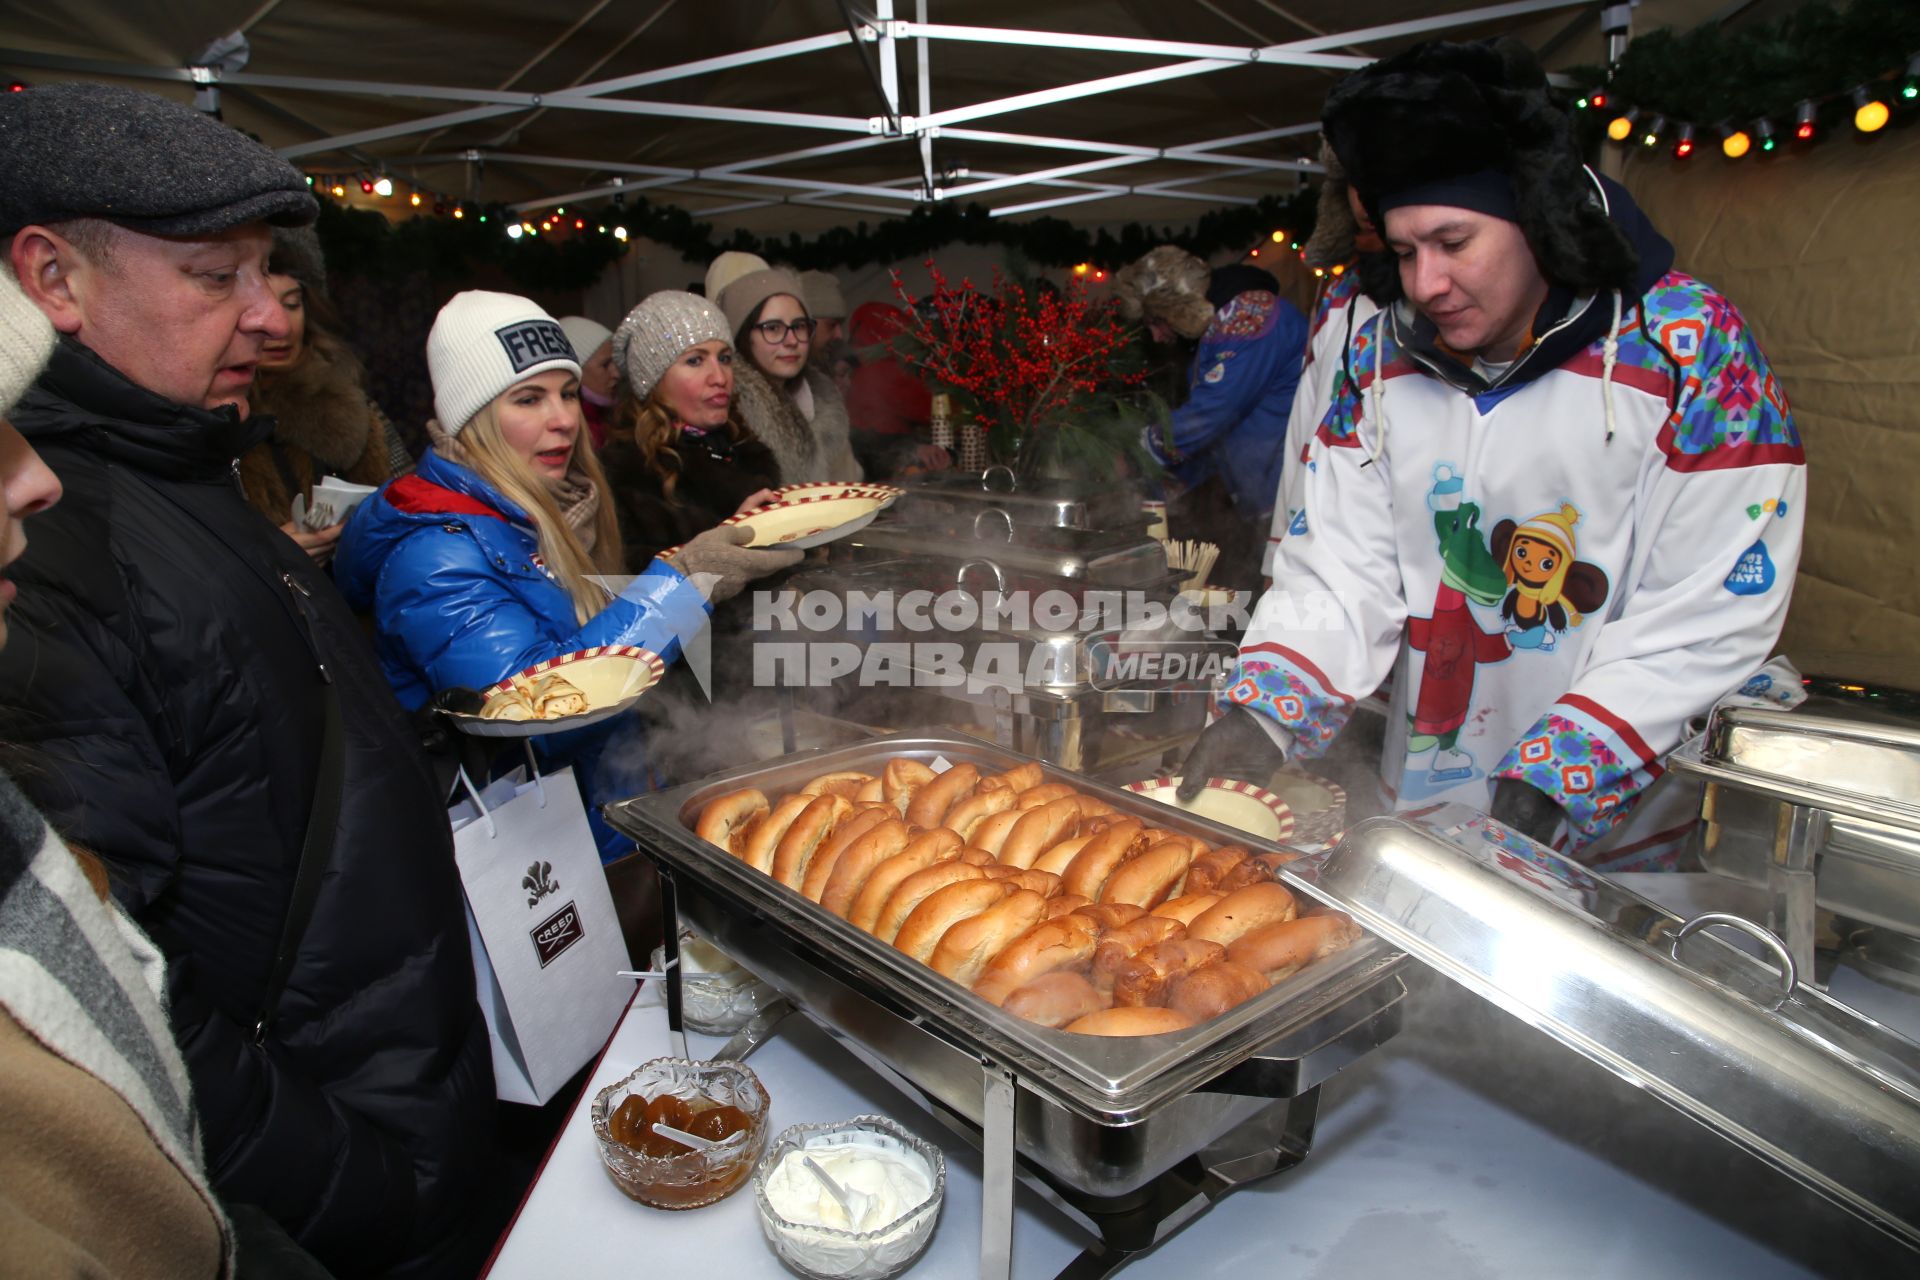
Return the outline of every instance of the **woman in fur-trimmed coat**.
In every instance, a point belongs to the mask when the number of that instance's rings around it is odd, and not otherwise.
[[[814,413],[810,423],[792,395],[778,389],[747,360],[734,365],[736,399],[740,418],[752,436],[771,452],[779,469],[780,484],[794,484],[829,480],[848,481],[863,479],[863,472],[852,451],[850,425],[844,399],[829,375],[809,369],[800,376],[811,394]]]
[[[733,348],[744,358],[735,363],[735,398],[743,425],[775,455],[781,485],[826,481],[859,481],[865,475],[853,452],[845,400],[829,374],[809,367],[808,359],[815,322],[806,312],[797,279],[783,269],[765,268],[739,277],[721,289],[717,301],[733,333]]]
[[[364,370],[358,358],[326,325],[325,273],[309,228],[277,232],[268,281],[289,315],[289,334],[265,345],[251,398],[252,411],[275,419],[273,434],[240,457],[239,478],[249,503],[290,536],[320,564],[330,560],[344,523],[317,532],[294,527],[290,511],[296,495],[308,495],[323,476],[334,475],[353,483],[376,486],[411,469],[412,461],[387,418],[367,394]]]

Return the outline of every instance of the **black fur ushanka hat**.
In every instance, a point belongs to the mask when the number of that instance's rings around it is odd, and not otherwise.
[[[1515,215],[1547,279],[1581,294],[1633,287],[1638,257],[1624,233],[1608,217],[1594,182],[1584,169],[1567,115],[1550,100],[1546,78],[1532,52],[1517,40],[1472,43],[1427,42],[1353,73],[1331,91],[1323,112],[1323,132],[1369,212],[1380,224],[1382,201],[1403,192],[1489,172],[1504,174],[1511,185]],[[1379,282],[1395,299],[1401,294],[1396,272]]]

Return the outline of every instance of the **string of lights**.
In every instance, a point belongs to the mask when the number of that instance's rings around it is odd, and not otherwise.
[[[1686,160],[1699,149],[1702,128],[1717,134],[1722,155],[1736,161],[1756,152],[1764,156],[1777,151],[1785,138],[1801,143],[1818,141],[1836,118],[1850,119],[1853,131],[1864,136],[1878,133],[1895,121],[1897,113],[1920,111],[1920,53],[1908,59],[1903,74],[1867,82],[1818,98],[1805,98],[1793,106],[1790,119],[1783,113],[1779,128],[1771,116],[1701,125],[1648,108],[1623,104],[1602,88],[1576,99],[1575,106],[1579,111],[1605,113],[1607,138],[1616,143],[1652,151],[1667,143],[1675,159]]]
[[[1571,103],[1584,134],[1600,134],[1622,147],[1686,160],[1715,145],[1727,161],[1764,157],[1838,136],[1868,137],[1920,120],[1920,5],[1911,0],[1856,0],[1841,9],[1825,3],[1806,4],[1774,22],[1739,26],[1710,21],[1688,31],[1659,30],[1634,38],[1610,67],[1575,69],[1576,82],[1594,86]]]

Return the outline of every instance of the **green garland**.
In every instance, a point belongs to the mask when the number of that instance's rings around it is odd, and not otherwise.
[[[1920,4],[1912,0],[1855,0],[1842,10],[1825,3],[1809,4],[1772,23],[1754,24],[1733,31],[1713,22],[1683,33],[1664,28],[1633,39],[1614,68],[1582,67],[1571,70],[1584,102],[1591,90],[1603,86],[1609,97],[1603,109],[1576,111],[1584,129],[1597,137],[1609,121],[1631,107],[1639,110],[1642,120],[1662,114],[1673,124],[1750,126],[1756,119],[1769,119],[1783,136],[1789,133],[1800,102],[1834,108],[1823,127],[1839,124],[1842,110],[1851,117],[1850,90],[1900,74],[1920,47]],[[1880,88],[1896,106],[1900,101],[1897,81],[1892,89]]]
[[[651,239],[700,264],[729,249],[750,252],[801,269],[856,268],[926,257],[954,244],[998,245],[1041,266],[1065,267],[1085,262],[1113,270],[1160,244],[1175,243],[1205,258],[1223,249],[1250,248],[1278,228],[1302,242],[1311,230],[1318,188],[1308,188],[1287,197],[1269,196],[1254,204],[1209,211],[1183,230],[1132,223],[1118,230],[1091,232],[1050,216],[1022,222],[993,218],[980,204],[924,206],[901,218],[837,228],[816,237],[760,237],[740,229],[724,240],[684,210],[632,196],[624,207],[579,212],[596,226],[623,226],[631,236]],[[372,210],[349,208],[323,198],[319,230],[330,268],[346,274],[381,274],[424,269],[437,279],[470,276],[476,264],[495,264],[523,289],[585,288],[625,251],[627,242],[597,230],[562,235],[509,238],[504,231],[518,216],[498,206],[464,208],[464,216],[417,217],[394,223]]]
[[[395,224],[374,210],[349,208],[322,197],[317,229],[330,271],[348,275],[389,276],[424,270],[435,279],[469,279],[479,264],[498,265],[518,287],[528,290],[570,290],[588,287],[627,247],[609,235],[586,234],[555,240],[538,237],[509,240],[504,230],[512,218],[501,210],[470,210],[461,217],[416,217]]]

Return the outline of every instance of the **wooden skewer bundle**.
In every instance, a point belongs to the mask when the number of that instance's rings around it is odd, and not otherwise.
[[[1219,546],[1207,541],[1161,539],[1170,569],[1187,572],[1188,576],[1182,584],[1182,589],[1197,589],[1205,586],[1219,554]]]

